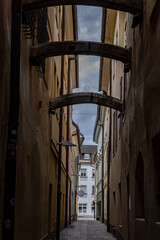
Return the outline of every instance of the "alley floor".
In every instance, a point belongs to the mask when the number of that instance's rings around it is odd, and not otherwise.
[[[78,219],[78,220],[74,222],[61,232],[60,239],[61,240],[116,240],[116,238],[114,238],[112,234],[108,233],[107,234],[107,229],[106,225],[101,223],[98,221],[91,219]]]

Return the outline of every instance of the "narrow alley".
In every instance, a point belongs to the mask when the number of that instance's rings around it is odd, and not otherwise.
[[[61,240],[82,240],[116,240],[116,238],[114,238],[112,234],[107,232],[106,225],[101,223],[100,222],[95,220],[92,218],[79,218],[79,219],[70,225],[61,232],[60,239]]]
[[[160,0],[0,0],[0,137],[0,240],[156,240],[160,240]]]

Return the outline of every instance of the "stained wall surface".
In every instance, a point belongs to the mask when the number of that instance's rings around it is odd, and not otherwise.
[[[160,27],[160,8],[159,1],[143,1],[144,7],[143,17],[140,24],[134,29],[131,28],[133,18],[130,14],[125,14],[123,19],[121,19],[118,29],[118,37],[123,31],[124,33],[123,47],[132,47],[132,65],[130,73],[122,74],[122,96],[126,104],[125,114],[119,119],[117,119],[117,148],[115,153],[114,148],[114,143],[113,141],[115,129],[113,131],[114,125],[114,116],[112,110],[112,138],[110,180],[110,223],[111,229],[116,235],[118,239],[129,239],[133,240],[138,239],[153,239],[158,240],[160,237],[160,230],[159,226],[160,218],[159,199],[159,176],[156,169],[160,167],[158,161],[160,154],[159,150],[160,144],[159,140],[160,130],[160,116],[159,112],[160,92],[160,84],[159,79],[160,69],[159,67],[160,59],[159,55],[160,51],[160,37],[159,33]],[[115,91],[120,88],[120,80],[121,76],[119,66],[112,64],[112,94],[121,97]],[[114,68],[115,66],[119,77],[114,79],[113,75]],[[116,24],[114,36],[116,37]],[[120,32],[121,27],[125,30]]]
[[[4,1],[6,0],[2,0],[0,3],[1,14],[0,15],[0,69],[0,101],[1,105],[0,110],[0,177],[1,175],[0,184],[0,240],[1,238],[2,229],[3,203],[3,194],[4,174],[4,166],[6,157],[7,147],[7,135],[8,129],[9,113],[10,91],[10,61],[11,39],[11,2],[10,0]]]
[[[20,102],[19,125],[17,148],[16,190],[15,227],[14,238],[17,240],[23,238],[24,240],[33,239],[45,239],[46,236],[54,237],[56,229],[57,181],[58,155],[59,148],[56,144],[59,140],[59,121],[60,117],[59,110],[52,117],[49,112],[49,97],[54,97],[59,96],[61,84],[61,57],[56,57],[45,60],[45,73],[42,74],[42,68],[33,66],[30,61],[30,49],[32,45],[38,44],[38,28],[35,28],[34,36],[31,37],[29,25],[26,26],[23,19],[21,31],[21,56],[20,79]],[[7,131],[9,115],[10,87],[10,62],[11,40],[11,1],[0,1],[0,7],[1,11],[0,18],[0,31],[1,35],[0,40],[0,48],[1,52],[0,65],[1,72],[0,91],[1,100],[0,117],[0,173],[1,177],[0,186],[0,222],[0,230],[2,226],[3,193],[4,177],[4,168],[7,140]],[[48,9],[46,17],[47,22],[46,41],[62,40],[62,7],[52,7]],[[63,147],[61,172],[62,176],[61,191],[61,228],[64,228],[65,210],[66,165],[66,151]],[[67,93],[68,81],[68,58],[66,55],[64,63],[64,74],[63,78],[64,86],[64,93]],[[62,141],[66,140],[67,118],[67,110],[65,107],[63,111]],[[66,20],[68,25],[73,26],[72,5],[66,8]],[[73,63],[70,69],[72,85],[76,86],[75,71],[75,66]],[[64,37],[73,39],[75,29],[66,27],[67,35]],[[39,12],[36,10],[33,15],[35,19],[34,25],[39,24],[37,19]],[[1,235],[2,231],[0,231],[0,239]],[[25,32],[28,31],[28,36]]]

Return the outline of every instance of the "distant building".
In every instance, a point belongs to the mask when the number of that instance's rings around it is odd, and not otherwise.
[[[79,191],[82,190],[84,191],[84,196],[82,197],[79,196],[78,199],[78,216],[94,216],[94,204],[95,184],[95,172],[94,157],[96,153],[97,149],[97,146],[91,145],[83,145],[81,148],[81,159],[80,157],[81,168],[79,172],[79,185],[78,187]]]
[[[76,145],[76,146],[72,148],[72,153],[71,170],[71,208],[71,213],[69,214],[71,219],[70,220],[71,222],[75,220],[77,220],[78,199],[77,191],[78,181],[78,173],[80,169],[80,158],[81,146],[84,140],[84,136],[80,133],[80,130],[77,124],[73,121],[72,122],[72,143]],[[68,208],[69,210],[69,207]]]

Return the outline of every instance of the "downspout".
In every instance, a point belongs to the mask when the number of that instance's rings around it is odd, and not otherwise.
[[[15,216],[15,209],[16,187],[16,173],[17,151],[17,139],[19,114],[20,98],[20,57],[21,35],[21,0],[12,0],[12,16],[11,49],[11,54],[10,77],[10,113],[9,117],[8,136],[7,151],[6,155],[5,168],[4,197],[3,214],[2,240],[14,240]]]
[[[79,85],[79,67],[78,56],[71,58],[69,58],[68,63],[68,92],[69,94],[71,90],[70,88],[71,84],[70,75],[71,65],[71,61],[75,61],[76,75],[76,86],[78,89]],[[68,175],[69,165],[68,167],[69,161],[69,147],[66,147],[66,191],[65,208],[65,227],[67,227],[68,209]],[[73,25],[74,41],[77,41],[78,39],[78,29],[77,24],[78,26],[77,19],[77,6],[75,5],[73,6],[72,7]],[[70,115],[71,111],[70,110],[70,106],[68,106],[67,109],[67,141],[70,141],[69,136],[70,124],[69,126],[70,120]],[[69,203],[69,212],[70,214],[70,209],[71,205]],[[69,218],[69,224],[70,222],[70,216]],[[70,195],[70,200],[71,198],[71,193]]]
[[[107,231],[110,232],[110,170],[111,154],[111,149],[112,133],[111,135],[112,127],[112,110],[110,107],[110,117],[109,134],[109,138],[108,155],[108,167],[107,165],[108,170],[107,189]],[[112,96],[112,60],[110,60],[110,96]]]
[[[69,163],[69,146],[67,146],[66,149],[66,191],[65,208],[65,227],[67,227],[68,209],[68,175],[69,165],[68,167]],[[70,131],[70,116],[71,112],[70,110],[71,106],[67,106],[67,141],[70,141],[69,133]],[[71,61],[76,60],[76,58],[69,58],[68,63],[68,95],[71,91],[70,92],[71,88],[70,90],[71,81],[70,75],[71,65]],[[71,199],[71,196],[70,197]]]
[[[69,206],[69,224],[71,224],[71,197],[70,197]],[[72,182],[70,180],[70,196],[71,196],[71,190]]]
[[[101,127],[102,125],[102,218],[101,222],[104,223],[104,119],[103,119],[102,123]],[[105,37],[106,23],[107,9],[105,8],[103,8],[102,13],[102,25],[101,29],[102,27],[101,36],[101,42],[105,43]],[[100,66],[99,83],[99,91],[101,91],[102,84],[103,72],[103,59],[101,56],[100,61]]]
[[[58,163],[58,178],[57,195],[57,219],[56,236],[56,240],[60,240],[60,232],[61,214],[61,171],[62,153],[62,144],[59,145]],[[64,56],[65,55],[61,56],[61,81],[60,96],[64,95],[63,94],[63,90],[64,82],[63,84],[64,70]],[[59,131],[59,142],[61,143],[63,139],[62,139],[63,121],[63,109],[61,106],[60,110],[60,114]],[[65,6],[63,6],[63,11],[62,28],[62,41],[64,41],[65,37]]]
[[[80,144],[81,146],[80,137],[80,132],[79,128],[75,123],[76,129],[77,129],[75,134],[71,135],[73,136],[77,136],[78,140],[79,154],[77,157],[76,162],[76,172],[74,172],[78,175],[78,171],[79,157],[81,152],[81,148]],[[75,198],[75,207],[74,212],[75,210],[75,215],[74,220],[77,220],[77,207],[76,203],[78,202],[76,202],[77,198],[77,189],[78,181],[78,177],[77,175],[76,177],[76,183]]]
[[[102,218],[101,222],[104,223],[104,123],[103,121],[101,127],[102,125]]]

